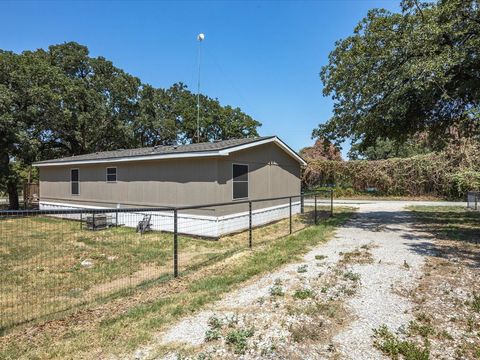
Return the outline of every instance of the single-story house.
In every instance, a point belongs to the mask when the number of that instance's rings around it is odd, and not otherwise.
[[[186,206],[232,202],[230,206],[210,206],[192,210],[179,211],[179,232],[216,237],[245,228],[248,224],[248,204],[234,204],[239,201],[299,195],[301,190],[301,167],[307,164],[297,153],[276,136],[270,136],[183,145],[163,146],[101,152],[37,162],[33,165],[40,169],[40,209],[111,208],[132,208]],[[254,203],[254,226],[288,216],[288,199]],[[173,227],[172,212],[156,212],[152,219],[154,229],[169,230]],[[134,227],[139,220],[126,213],[122,223]],[[294,212],[299,212],[299,198],[294,203]]]

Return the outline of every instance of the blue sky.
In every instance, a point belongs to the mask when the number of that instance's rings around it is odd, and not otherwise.
[[[331,100],[322,96],[322,85],[318,75],[336,41],[351,34],[354,27],[366,14],[368,10],[379,6],[397,12],[399,0],[351,1],[219,2],[180,1],[174,2],[92,2],[0,2],[1,23],[0,48],[17,52],[29,49],[45,48],[52,44],[75,41],[88,46],[92,56],[102,55],[127,72],[138,77],[144,82],[159,87],[167,87],[176,82],[183,81],[195,92],[196,88],[197,45],[196,36],[200,31],[207,35],[202,47],[202,92],[227,104],[238,106],[264,124],[259,130],[261,135],[278,135],[296,150],[312,144],[311,135],[312,129],[329,118],[333,104]]]

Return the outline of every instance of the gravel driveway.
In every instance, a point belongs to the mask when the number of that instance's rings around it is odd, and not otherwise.
[[[462,205],[464,203],[384,201],[352,202],[347,204],[358,207],[358,214],[338,230],[332,240],[311,250],[300,263],[291,264],[274,273],[269,274],[250,282],[243,287],[227,295],[224,299],[205,310],[178,323],[158,337],[158,345],[178,344],[180,349],[185,346],[194,346],[213,358],[302,358],[383,359],[383,355],[374,348],[372,340],[373,330],[384,324],[394,331],[405,329],[412,318],[412,303],[400,294],[415,288],[424,262],[424,255],[410,250],[410,243],[423,242],[427,244],[431,241],[428,235],[414,231],[410,213],[403,208],[408,205]],[[291,315],[292,301],[287,300],[287,295],[304,288],[310,288],[316,295],[337,302],[342,301],[347,317],[330,321],[333,331],[324,331],[326,341],[309,341],[302,343],[287,340],[299,318]],[[257,331],[250,341],[253,346],[241,356],[228,353],[225,342],[205,343],[205,335],[209,328],[209,319],[214,316],[220,319],[228,319],[239,314],[241,319],[236,321],[244,326],[254,324]],[[360,251],[368,252],[368,261],[347,261],[346,254],[354,254]],[[272,295],[272,285],[280,283],[286,297],[267,301]],[[326,290],[320,286],[334,275],[339,278]],[[359,279],[357,285],[349,285],[347,278],[354,277],[341,275],[355,274]],[[305,315],[301,322],[308,324],[317,324]],[[176,359],[177,354],[171,351],[166,358]],[[329,323],[322,320],[318,326],[324,329]],[[142,354],[149,354],[148,349],[144,349]],[[272,348],[271,354],[265,350]]]

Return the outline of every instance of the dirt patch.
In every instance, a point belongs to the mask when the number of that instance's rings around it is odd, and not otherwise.
[[[104,295],[110,293],[126,288],[130,287],[134,287],[148,280],[152,280],[157,278],[163,274],[168,273],[169,269],[171,272],[171,266],[158,267],[153,265],[142,265],[142,269],[134,273],[129,276],[124,277],[115,279],[114,280],[96,285],[91,288],[85,293],[85,297],[89,298],[93,298],[100,294]]]
[[[372,254],[369,250],[376,246],[372,244],[368,244],[360,247],[352,251],[342,253],[343,257],[340,262],[344,264],[371,264],[374,260]]]

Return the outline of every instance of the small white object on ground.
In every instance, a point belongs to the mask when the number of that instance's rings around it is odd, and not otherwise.
[[[93,267],[94,265],[92,260],[90,259],[86,259],[81,262],[81,266],[88,268]]]

